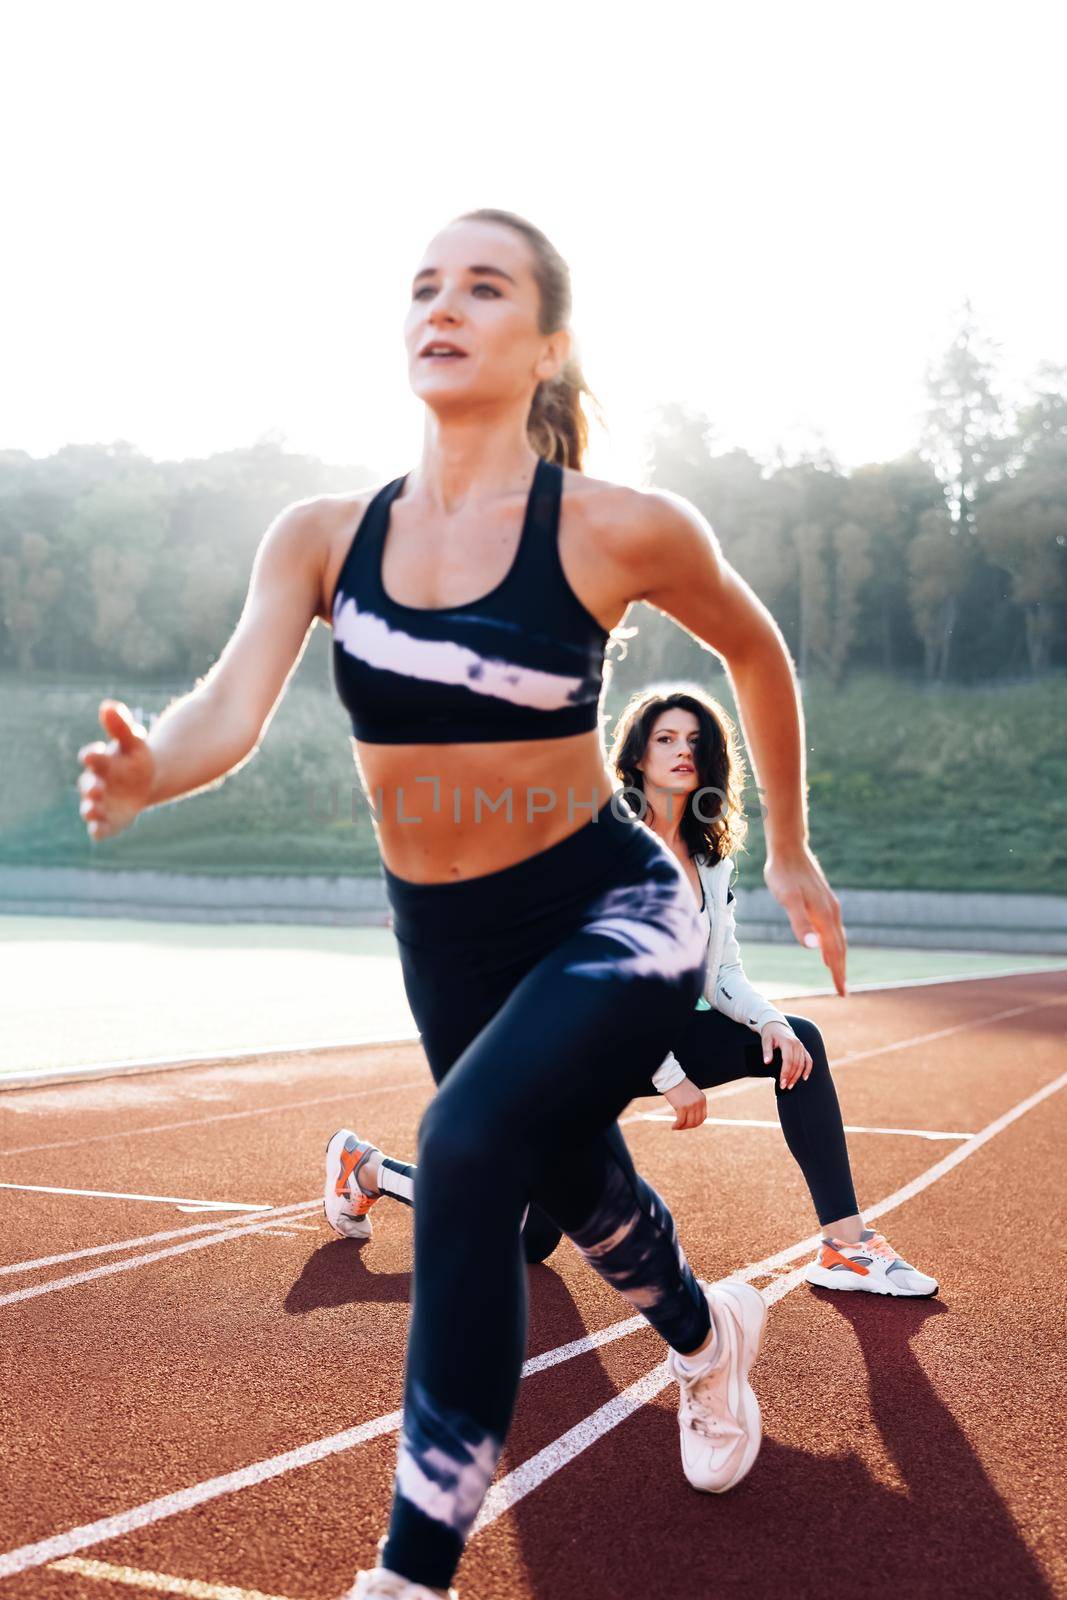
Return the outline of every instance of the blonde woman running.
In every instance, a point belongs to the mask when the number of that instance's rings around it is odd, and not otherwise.
[[[145,735],[117,702],[100,708],[110,740],[82,748],[82,812],[93,838],[113,837],[142,810],[209,787],[253,754],[317,618],[332,626],[335,682],[352,722],[358,767],[373,809],[407,992],[438,1087],[420,1126],[412,1311],[394,1503],[381,1565],[358,1576],[355,1595],[412,1599],[447,1590],[504,1444],[523,1362],[526,1306],[520,1223],[528,1203],[540,1200],[596,1269],[638,1306],[663,1339],[682,1392],[679,1415],[685,1474],[698,1487],[721,1492],[748,1473],[760,1444],[759,1407],[747,1377],[761,1340],[766,1303],[749,1284],[701,1284],[678,1247],[670,1211],[634,1170],[615,1120],[662,1060],[701,992],[706,934],[679,860],[625,809],[616,813],[597,720],[605,646],[633,600],[647,599],[708,643],[729,665],[769,813],[768,885],[787,909],[798,938],[815,929],[839,991],[845,992],[845,945],[838,905],[807,843],[800,709],[791,660],[770,614],[727,563],[702,516],[684,500],[585,477],[584,378],[571,351],[569,270],[543,232],[513,213],[483,210],[461,216],[433,237],[415,270],[404,331],[409,379],[426,412],[422,454],[414,469],[376,489],[301,501],[281,513],[259,547],[243,614],[214,668]]]

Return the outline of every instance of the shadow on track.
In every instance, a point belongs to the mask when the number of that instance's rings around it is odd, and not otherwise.
[[[630,1585],[621,1574],[618,1587],[603,1585],[601,1570],[584,1590],[572,1578],[569,1555],[576,1541],[585,1540],[591,1527],[610,1544],[612,1527],[619,1518],[642,1520],[647,1512],[640,1499],[630,1502],[614,1492],[610,1467],[606,1472],[602,1460],[596,1470],[583,1479],[580,1502],[567,1501],[568,1513],[562,1521],[544,1516],[538,1508],[540,1490],[517,1503],[508,1514],[521,1555],[516,1552],[515,1564],[521,1577],[514,1591],[549,1600],[569,1600],[583,1593],[594,1597],[629,1594],[674,1595],[674,1590]],[[507,1474],[617,1395],[621,1386],[605,1371],[601,1351],[594,1350],[531,1377],[523,1383],[497,1477]],[[545,1264],[528,1267],[528,1353],[532,1355],[584,1338],[590,1332],[566,1282],[555,1269],[574,1251],[565,1239]],[[461,1565],[457,1577],[460,1593],[478,1590]],[[653,1362],[660,1345],[651,1332],[630,1337],[645,1339]],[[663,1462],[667,1471],[677,1468],[677,1443],[669,1441],[674,1453]],[[633,1311],[620,1296],[616,1305],[619,1319]],[[573,1468],[566,1468],[555,1482],[566,1482]],[[480,1559],[475,1543],[469,1565]],[[598,1455],[595,1448],[585,1460]]]
[[[809,1290],[850,1325],[867,1370],[871,1422],[905,1487],[901,1491],[877,1481],[844,1434],[840,1455],[812,1454],[767,1436],[751,1474],[737,1489],[721,1497],[700,1494],[687,1486],[680,1470],[673,1387],[513,1510],[523,1550],[526,1592],[538,1600],[569,1600],[569,1596],[635,1593],[681,1600],[739,1600],[780,1593],[794,1600],[900,1600],[939,1600],[977,1594],[1014,1600],[1052,1600],[1053,1593],[972,1445],[910,1347],[928,1317],[951,1314],[944,1302],[892,1301]],[[827,1362],[804,1383],[804,1373],[782,1376],[801,1414],[809,1408],[822,1424],[834,1405],[833,1340],[827,1340]],[[587,1385],[584,1416],[615,1390],[591,1358],[575,1362]],[[766,1413],[776,1374],[762,1361],[754,1372]],[[558,1404],[546,1389],[545,1404]]]
[[[375,1273],[364,1264],[361,1256],[366,1241],[337,1239],[317,1248],[305,1263],[299,1277],[290,1288],[283,1303],[285,1312],[300,1315],[319,1309],[362,1303],[409,1303],[411,1290],[411,1273]]]

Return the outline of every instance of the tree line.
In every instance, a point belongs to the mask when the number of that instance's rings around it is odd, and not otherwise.
[[[930,368],[925,426],[912,454],[845,472],[824,452],[763,462],[741,448],[716,451],[708,417],[680,404],[662,408],[648,442],[646,481],[686,496],[709,518],[729,559],[773,611],[804,677],[817,675],[837,683],[857,667],[942,681],[973,681],[1040,674],[1067,663],[1067,371],[1047,364],[1036,374],[1026,401],[1010,407],[998,395],[995,355],[967,307],[949,349]],[[181,462],[153,462],[125,441],[107,446],[70,445],[43,459],[16,450],[0,451],[0,668],[41,674],[125,674],[192,681],[217,657],[241,610],[254,552],[264,529],[284,505],[310,495],[359,487],[377,480],[367,467],[330,465],[267,438],[252,447]],[[642,607],[639,651],[644,672],[668,673],[689,659],[677,627]]]
[[[253,446],[180,462],[154,462],[125,441],[109,445],[69,445],[39,460],[18,451],[0,451],[0,667],[59,675],[128,673],[142,678],[185,679],[201,675],[220,652],[241,611],[255,551],[266,527],[286,504],[309,496],[359,487],[373,480],[368,468],[332,466],[316,458],[286,451],[276,439],[266,438]]]
[[[924,426],[913,453],[844,473],[825,451],[797,460],[764,464],[742,449],[714,452],[709,418],[680,405],[663,408],[649,443],[648,481],[684,494],[709,518],[728,557],[770,608],[784,631],[803,678],[813,673],[838,684],[850,668],[862,667],[936,680],[971,681],[1037,675],[1067,660],[1067,369],[1046,363],[1036,372],[1025,401],[1010,407],[998,394],[995,353],[966,307],[950,346],[928,372]],[[640,629],[667,650],[662,625]]]

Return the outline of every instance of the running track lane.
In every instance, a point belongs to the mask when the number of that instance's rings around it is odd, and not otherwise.
[[[645,1593],[764,1593],[786,1550],[793,1593],[975,1593],[1067,1593],[1054,1564],[1059,1292],[1050,1258],[1018,1250],[1036,1215],[1054,1216],[1056,1155],[1065,1131],[1062,1094],[1046,1100],[883,1222],[899,1248],[943,1278],[942,1302],[922,1305],[794,1290],[777,1305],[756,1375],[769,1435],[750,1479],[722,1501],[693,1494],[680,1478],[669,1391],[631,1416],[477,1537],[461,1571],[465,1596]],[[302,1230],[240,1238],[4,1308],[20,1382],[12,1389],[7,1451],[23,1500],[4,1541],[7,1548],[126,1508],[396,1410],[406,1312],[409,1220],[395,1209],[366,1251]],[[856,1124],[979,1129],[1062,1073],[1067,987],[1062,975],[1043,976],[804,1003],[826,1032],[834,1061],[863,1056],[836,1074],[847,1120]],[[310,1600],[338,1593],[382,1529],[395,1441],[385,1432],[365,1445],[88,1550],[103,1561]],[[675,1205],[687,1250],[709,1277],[766,1257],[813,1227],[785,1150],[773,1130],[716,1128],[678,1137],[659,1124],[627,1128],[640,1164]],[[282,1068],[226,1093],[226,1074],[198,1076],[203,1125],[158,1138],[152,1159],[159,1193],[201,1194],[186,1174],[248,1182],[272,1174],[263,1198],[292,1207],[305,1200],[334,1104],[241,1119],[244,1127],[283,1124],[285,1133],[234,1141],[231,1112],[296,1101]],[[523,1466],[652,1370],[660,1350],[644,1329],[527,1379],[503,1472]],[[5,1147],[55,1142],[74,1116],[99,1138],[79,1151],[77,1186],[146,1191],[144,1150],[129,1126],[182,1120],[172,1106],[78,1106],[81,1084],[60,1104],[1,1115]],[[618,1323],[624,1306],[563,1251],[531,1275],[531,1350],[537,1353]],[[871,1205],[952,1151],[921,1140],[855,1135],[851,1143],[862,1202]],[[352,1108],[404,1154],[426,1091],[368,1092],[362,1056]],[[114,1583],[39,1567],[7,1580],[10,1594],[97,1596],[134,1592]],[[167,1221],[158,1207],[123,1234],[101,1200],[79,1214],[82,1248],[149,1235]],[[869,1541],[827,1538],[826,1508],[843,1494],[880,1551],[872,1573]],[[766,1085],[753,1086],[717,1109],[753,1120],[774,1115]],[[9,1245],[12,1260],[40,1259],[49,1252],[39,1213]],[[0,1278],[0,1288],[72,1274],[60,1265]],[[3,1159],[3,1178],[34,1161],[38,1182],[48,1156],[29,1152]],[[416,1077],[410,1053],[390,1064],[386,1089]],[[302,1086],[320,1101],[345,1085],[335,1079]]]

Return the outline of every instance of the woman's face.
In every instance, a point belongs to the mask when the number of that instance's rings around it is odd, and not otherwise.
[[[682,796],[695,791],[699,784],[697,748],[700,735],[700,724],[695,714],[679,707],[670,707],[659,714],[653,724],[642,760],[637,763],[644,776],[646,792],[651,788]]]
[[[471,220],[446,226],[431,242],[415,274],[404,330],[411,386],[417,396],[438,412],[512,400],[528,404],[538,383],[556,376],[569,350],[570,336],[563,329],[549,336],[538,332],[540,294],[532,269],[532,258],[524,237],[508,226]],[[463,354],[434,356],[424,352],[437,341],[454,347]]]

